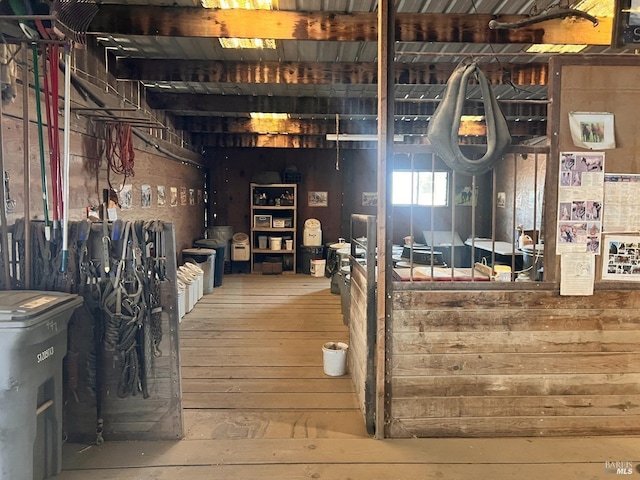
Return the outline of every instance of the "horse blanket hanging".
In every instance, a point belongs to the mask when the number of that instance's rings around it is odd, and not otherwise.
[[[437,108],[429,124],[427,135],[429,140],[435,151],[451,169],[458,173],[469,175],[480,175],[492,169],[495,164],[507,150],[511,143],[511,139],[506,120],[486,77],[475,62],[458,65],[448,80],[443,99]],[[462,152],[459,146],[458,133],[469,81],[472,75],[476,76],[480,86],[485,113],[487,137],[487,148],[485,153],[480,159],[469,159]]]

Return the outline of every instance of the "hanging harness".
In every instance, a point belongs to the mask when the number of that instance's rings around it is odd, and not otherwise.
[[[471,176],[483,174],[490,170],[506,151],[510,145],[511,139],[506,120],[499,106],[487,79],[476,62],[461,64],[457,66],[448,81],[443,99],[434,114],[429,124],[427,135],[430,142],[436,152],[453,171]],[[482,94],[485,114],[487,135],[487,151],[481,158],[474,160],[467,158],[461,151],[459,146],[458,133],[469,80],[473,73],[478,78]]]

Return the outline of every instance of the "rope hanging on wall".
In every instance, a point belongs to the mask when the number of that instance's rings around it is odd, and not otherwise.
[[[135,154],[133,145],[131,125],[119,122],[117,123],[106,123],[105,128],[106,137],[105,144],[105,155],[108,163],[107,170],[107,178],[109,186],[113,190],[120,191],[125,184],[128,177],[134,177],[134,164]],[[110,176],[111,172],[124,176],[121,188],[116,190],[111,183]]]
[[[506,120],[486,77],[477,65],[477,61],[467,64],[463,63],[457,66],[448,81],[442,102],[439,105],[429,123],[427,135],[430,142],[436,152],[451,169],[458,173],[469,175],[480,175],[490,170],[506,151],[510,145],[511,139]],[[485,114],[487,135],[487,149],[485,154],[477,160],[472,160],[464,156],[460,149],[458,137],[458,133],[469,80],[471,74],[475,74],[479,82],[482,94]]]

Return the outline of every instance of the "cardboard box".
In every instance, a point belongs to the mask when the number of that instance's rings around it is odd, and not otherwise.
[[[282,260],[278,258],[265,258],[264,262],[262,262],[262,275],[277,275],[282,273]]]
[[[292,219],[290,218],[273,218],[273,228],[292,228]]]

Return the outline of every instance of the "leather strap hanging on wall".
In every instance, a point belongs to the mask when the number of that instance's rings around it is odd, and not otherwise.
[[[469,175],[479,175],[489,171],[502,156],[510,145],[511,139],[506,120],[485,75],[478,66],[476,62],[458,65],[448,80],[447,85],[443,99],[436,110],[429,124],[427,135],[430,142],[436,152],[451,169],[458,173]],[[458,138],[458,133],[468,85],[469,76],[475,74],[479,82],[483,99],[486,123],[487,137],[487,151],[481,158],[474,160],[467,158],[460,150]]]

